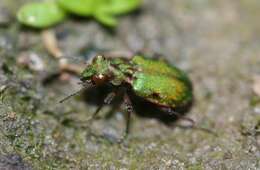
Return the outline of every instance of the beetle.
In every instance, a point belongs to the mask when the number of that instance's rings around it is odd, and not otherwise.
[[[170,64],[164,60],[153,59],[145,57],[141,55],[136,55],[130,58],[116,57],[105,57],[100,55],[93,58],[92,62],[88,64],[81,74],[81,80],[84,87],[83,89],[93,86],[98,86],[107,83],[113,86],[115,90],[109,93],[104,100],[104,104],[110,104],[119,91],[123,91],[123,104],[125,105],[126,117],[126,126],[123,138],[127,136],[129,132],[130,116],[134,111],[131,100],[129,96],[132,93],[155,105],[161,109],[166,111],[170,114],[173,114],[181,118],[183,117],[176,112],[175,113],[175,108],[183,107],[192,102],[193,97],[192,92],[192,85],[190,80],[185,72]],[[103,106],[101,104],[92,115],[91,119],[95,118]],[[62,102],[68,98],[76,94],[76,93],[65,98]],[[194,122],[188,118],[183,118],[192,122]]]

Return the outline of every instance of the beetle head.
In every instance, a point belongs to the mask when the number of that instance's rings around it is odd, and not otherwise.
[[[110,64],[108,60],[105,57],[101,56],[96,56],[92,61],[85,69],[81,74],[81,80],[84,82],[90,83],[95,85],[99,85],[104,83],[108,80],[110,76],[109,65]]]

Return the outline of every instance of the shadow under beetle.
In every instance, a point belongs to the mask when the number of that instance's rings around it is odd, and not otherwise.
[[[103,104],[100,105],[91,117],[92,120],[97,116],[104,104],[110,104],[117,95],[123,95],[123,103],[125,107],[126,115],[126,125],[124,137],[125,137],[129,134],[130,116],[134,111],[130,97],[132,93],[148,102],[153,104],[158,108],[166,112],[171,115],[175,115],[179,118],[185,119],[193,123],[193,120],[183,117],[175,109],[189,105],[193,99],[191,82],[185,73],[179,69],[163,60],[152,59],[139,55],[129,58],[118,58],[100,56],[96,56],[81,74],[81,82],[84,87],[80,90],[95,86],[99,86],[108,83],[113,86],[113,90],[105,97]],[[61,102],[78,93],[78,92],[65,98]]]

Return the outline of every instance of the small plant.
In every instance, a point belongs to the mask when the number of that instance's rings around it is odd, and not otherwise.
[[[63,21],[67,18],[68,14],[72,14],[77,15],[83,17],[94,18],[98,21],[106,26],[112,27],[116,26],[118,22],[117,20],[117,16],[130,12],[138,8],[141,4],[141,0],[57,0],[55,1],[37,2],[33,2],[26,4],[20,8],[17,14],[18,21],[25,25],[30,26],[36,28],[46,28],[54,25],[59,23]]]

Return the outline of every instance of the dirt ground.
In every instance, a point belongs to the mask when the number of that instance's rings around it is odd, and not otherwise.
[[[128,139],[122,145],[115,142],[122,134],[125,126],[124,117],[121,111],[117,110],[112,114],[107,114],[111,106],[106,106],[102,109],[101,118],[87,125],[87,120],[96,107],[102,102],[106,89],[97,89],[72,98],[65,103],[59,105],[59,100],[80,88],[77,76],[64,74],[60,77],[58,63],[45,49],[41,37],[41,31],[29,29],[18,24],[14,17],[15,11],[26,1],[18,0],[0,0],[0,169],[150,169],[186,169],[191,170],[210,169],[255,170],[260,169],[260,95],[253,91],[253,87],[260,86],[259,81],[253,81],[255,77],[260,75],[260,24],[259,20],[260,12],[260,0],[145,0],[140,10],[128,15],[120,17],[120,23],[116,30],[109,30],[91,19],[72,18],[65,22],[53,28],[58,38],[60,47],[71,63],[81,64],[95,55],[105,51],[139,51],[145,49],[146,55],[162,54],[171,63],[186,71],[191,79],[194,89],[194,103],[187,115],[196,121],[199,126],[210,129],[216,132],[217,136],[198,130],[167,126],[158,119],[143,117],[136,114],[132,116],[131,132]],[[28,68],[21,65],[20,59],[27,56],[35,58],[34,63]]]

